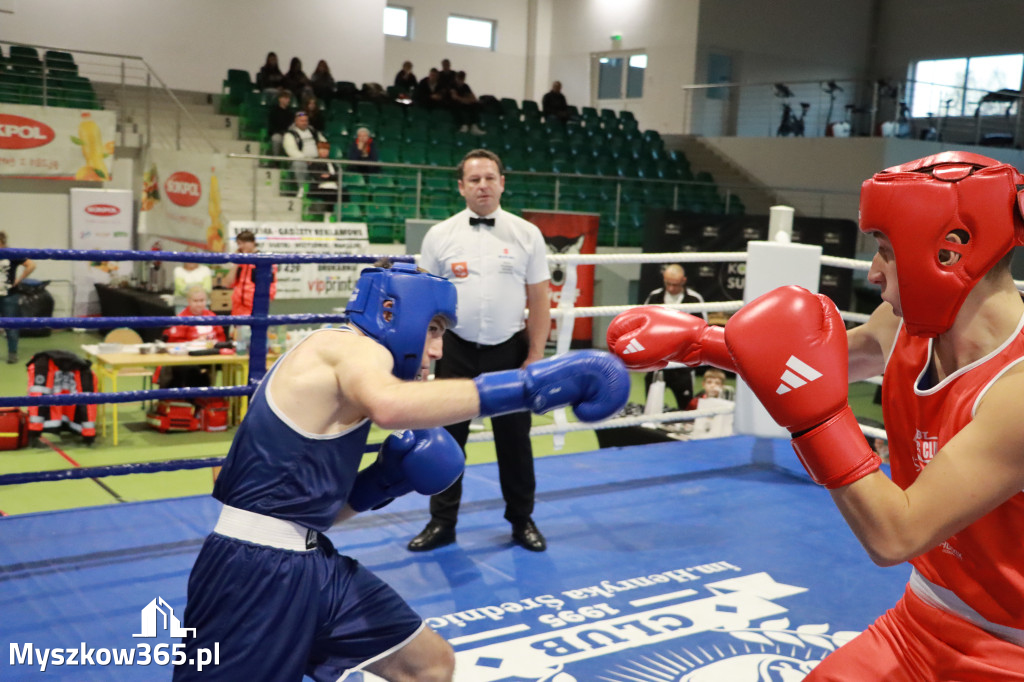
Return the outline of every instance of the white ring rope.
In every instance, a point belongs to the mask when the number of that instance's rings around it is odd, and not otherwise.
[[[636,305],[624,305],[620,306],[585,307],[568,309],[552,308],[551,313],[552,317],[572,316],[578,318],[614,316],[637,307]],[[735,312],[742,307],[744,301],[723,301],[707,303],[672,304],[659,304],[660,307],[691,313],[716,312]]]
[[[748,252],[697,253],[682,253],[610,254],[548,254],[547,259],[550,264],[563,264],[569,266],[565,288],[576,290],[576,265],[708,262],[747,262]],[[733,407],[722,409],[685,410],[610,419],[595,423],[567,421],[564,407],[553,413],[554,424],[531,428],[530,437],[552,435],[556,440],[556,449],[560,449],[564,434],[569,432],[635,426],[654,423],[688,421],[700,418],[732,413]],[[561,353],[572,333],[573,323],[576,318],[606,317],[614,316],[637,307],[633,305],[574,307],[574,296],[562,296],[558,306],[551,309],[551,317],[564,320],[555,328],[555,346]],[[742,308],[743,300],[731,300],[706,303],[668,304],[662,307],[689,313],[734,312]],[[863,271],[870,270],[871,261],[821,255],[821,265]],[[871,315],[848,311],[839,311],[846,322],[866,323]],[[468,442],[485,442],[493,440],[493,432],[486,431],[469,435]],[[869,437],[888,439],[884,430],[861,425],[862,432]],[[875,377],[865,381],[881,385],[881,377]],[[1024,291],[1024,281],[1014,281],[1018,288]],[[671,363],[668,368],[684,367],[676,363]]]
[[[746,261],[748,257],[747,252],[725,252],[703,253],[690,252],[682,253],[609,254],[549,254],[547,258],[549,262],[571,265],[580,265],[618,263],[668,263],[691,262],[723,262]]]

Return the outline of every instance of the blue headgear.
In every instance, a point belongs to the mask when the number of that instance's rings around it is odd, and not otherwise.
[[[414,379],[419,372],[429,325],[435,316],[444,316],[450,328],[456,325],[456,291],[454,285],[444,278],[418,271],[415,265],[406,263],[395,263],[389,268],[367,268],[362,271],[345,310],[351,324],[386,347],[394,358],[393,375],[404,380]],[[392,301],[392,307],[385,309],[384,301]],[[391,312],[391,320],[385,320],[385,311]]]

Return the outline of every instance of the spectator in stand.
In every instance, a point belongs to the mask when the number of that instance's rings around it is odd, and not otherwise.
[[[427,77],[421,80],[417,86],[413,94],[413,101],[415,105],[428,109],[438,108],[445,104],[444,90],[440,86],[440,82],[439,71],[435,68],[431,68]]]
[[[271,143],[271,155],[276,156],[283,156],[283,137],[294,122],[295,115],[291,107],[291,92],[287,89],[282,87],[277,92],[276,105],[269,108],[268,113],[267,127]]]
[[[317,130],[309,125],[309,118],[305,111],[300,110],[295,113],[293,125],[289,128],[284,137],[283,146],[285,154],[292,159],[291,166],[297,185],[297,196],[301,198],[304,194],[305,184],[309,181],[308,160],[317,158],[317,142],[326,142],[326,138]]]
[[[357,130],[355,138],[350,145],[347,151],[346,158],[353,161],[370,161],[375,162],[379,160],[375,144],[368,128],[360,126]],[[368,173],[376,173],[380,171],[380,167],[372,165],[349,165],[346,170],[365,174]]]
[[[446,92],[454,86],[456,78],[456,72],[452,70],[450,60],[446,59],[442,59],[441,68],[439,71],[439,79],[442,90]]]
[[[325,103],[329,102],[334,96],[336,86],[335,81],[325,60],[320,60],[311,76],[311,85],[315,97]]]
[[[302,110],[306,112],[310,126],[314,129],[320,131],[325,130],[325,114],[319,103],[317,97],[308,97],[303,104]]]
[[[460,71],[456,74],[454,83],[448,92],[448,101],[454,115],[456,124],[460,126],[458,132],[470,132],[475,135],[484,135],[485,131],[479,127],[481,107],[477,98],[470,87],[465,81],[466,75],[465,71]]]
[[[336,164],[329,161],[330,149],[330,142],[317,142],[318,160],[309,163],[310,183],[310,194],[317,200],[310,206],[310,212],[327,215],[333,212],[335,204],[339,201],[338,192],[338,176]]]
[[[292,92],[297,101],[303,101],[308,97],[314,95],[311,81],[302,69],[302,64],[300,58],[294,57],[291,60],[288,72],[284,74],[282,85]]]
[[[396,75],[394,81],[394,86],[401,92],[411,94],[415,89],[418,83],[415,75],[412,71],[413,65],[411,61],[404,61],[402,68]]]
[[[542,97],[542,112],[546,119],[555,118],[565,122],[571,117],[566,98],[561,91],[562,85],[560,81],[554,81],[551,90]]]
[[[284,76],[279,67],[278,58],[275,52],[268,52],[265,63],[260,69],[256,77],[256,86],[268,97],[274,97],[282,86]]]
[[[179,314],[189,306],[190,291],[198,285],[208,294],[212,291],[212,273],[210,268],[202,264],[185,262],[174,268],[174,299],[175,311]]]

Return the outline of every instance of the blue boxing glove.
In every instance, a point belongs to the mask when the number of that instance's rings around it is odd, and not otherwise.
[[[631,390],[629,374],[621,360],[611,354],[599,351],[589,350],[557,356],[536,362],[522,369],[488,373],[480,375],[474,379],[479,395],[481,416],[492,416],[525,410],[541,413],[560,407],[571,405],[577,417],[583,421],[600,421],[618,412],[625,405]]]
[[[452,436],[443,428],[394,432],[387,437],[381,447],[376,461],[357,474],[348,501],[349,506],[357,512],[382,508],[398,497],[413,491],[426,495],[432,495],[443,491],[455,482],[464,470],[465,458],[462,450]]]

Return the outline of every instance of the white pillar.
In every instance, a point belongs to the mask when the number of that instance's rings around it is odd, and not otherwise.
[[[745,276],[744,304],[778,287],[790,285],[797,285],[817,294],[820,275],[821,246],[794,244],[786,242],[755,242],[748,242],[748,257]],[[788,432],[777,425],[744,382],[737,381],[735,424],[737,433],[772,438],[790,437]]]

